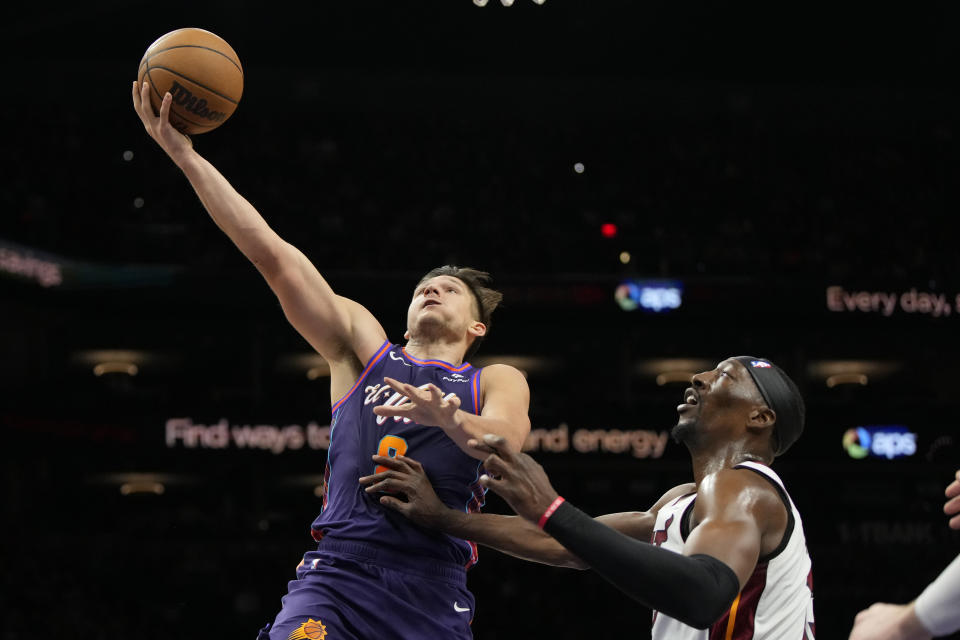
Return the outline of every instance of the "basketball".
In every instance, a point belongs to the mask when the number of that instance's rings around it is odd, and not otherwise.
[[[163,35],[148,47],[140,63],[137,76],[140,83],[147,81],[150,86],[150,97],[154,112],[158,115],[164,94],[169,91],[173,97],[169,119],[172,126],[186,134],[201,134],[217,128],[233,114],[238,105],[243,89],[243,70],[237,54],[227,42],[215,34],[199,28],[182,28]]]

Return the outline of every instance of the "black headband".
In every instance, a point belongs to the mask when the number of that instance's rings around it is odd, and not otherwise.
[[[747,369],[767,405],[776,415],[774,430],[775,455],[780,456],[799,438],[804,428],[805,414],[805,405],[797,387],[789,377],[777,366],[766,359],[749,356],[739,356],[734,358]]]

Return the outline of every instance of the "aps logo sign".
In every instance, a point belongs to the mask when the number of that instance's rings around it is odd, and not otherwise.
[[[849,429],[843,434],[843,447],[851,458],[858,459],[869,457],[876,457],[890,459],[915,455],[917,448],[917,435],[904,426],[896,425],[887,426],[862,426]]]

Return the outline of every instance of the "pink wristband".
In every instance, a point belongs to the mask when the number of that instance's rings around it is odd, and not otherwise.
[[[562,496],[558,496],[545,511],[540,518],[537,524],[540,529],[543,529],[547,521],[565,500]]]

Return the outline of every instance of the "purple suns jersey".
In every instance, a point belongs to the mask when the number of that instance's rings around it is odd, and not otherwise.
[[[350,391],[332,407],[331,438],[325,477],[322,512],[312,524],[314,539],[360,542],[377,545],[405,556],[418,556],[457,564],[468,568],[477,562],[477,549],[474,543],[419,527],[400,514],[380,504],[376,495],[367,494],[358,482],[358,478],[375,473],[377,467],[370,457],[376,453],[386,456],[405,455],[421,462],[440,499],[449,507],[470,512],[477,512],[483,504],[485,491],[478,481],[482,462],[467,455],[438,427],[422,426],[403,418],[377,416],[372,409],[377,406],[403,404],[407,399],[383,382],[386,376],[421,388],[432,382],[447,396],[454,394],[460,399],[460,410],[479,414],[478,387],[481,370],[467,363],[457,366],[437,360],[423,361],[410,356],[403,348],[388,342],[384,343],[368,363]]]

